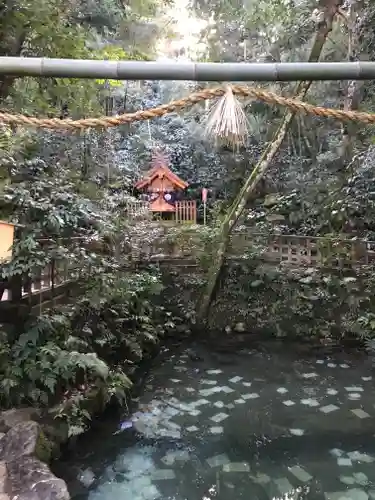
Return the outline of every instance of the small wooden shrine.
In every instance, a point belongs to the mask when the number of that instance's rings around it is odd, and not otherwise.
[[[155,151],[152,162],[152,167],[145,177],[136,183],[135,188],[139,191],[147,194],[147,202],[149,206],[149,210],[160,218],[167,220],[173,220],[178,223],[196,223],[196,200],[183,200],[183,191],[188,187],[188,183],[181,179],[168,168],[168,159],[159,151]]]

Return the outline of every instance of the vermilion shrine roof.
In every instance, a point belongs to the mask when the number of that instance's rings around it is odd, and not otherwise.
[[[154,153],[152,163],[154,165],[153,168],[146,173],[144,178],[139,181],[135,184],[135,189],[141,189],[151,184],[153,180],[159,177],[165,177],[173,184],[177,187],[181,189],[185,189],[188,187],[188,183],[183,180],[175,174],[169,169],[167,165],[168,161],[165,155],[158,151]]]

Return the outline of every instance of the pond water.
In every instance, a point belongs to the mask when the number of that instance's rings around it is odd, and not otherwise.
[[[74,460],[61,464],[74,500],[235,500],[295,499],[358,500],[375,499],[375,387],[370,360],[363,355],[344,354],[328,357],[303,356],[287,346],[280,349],[244,350],[224,364],[225,356],[220,359],[208,352],[202,352],[200,362],[187,351],[173,355],[152,373],[147,381],[131,422],[118,422],[115,429],[109,424],[90,438],[80,450]],[[77,471],[75,480],[71,480],[71,470]],[[77,491],[77,476],[81,486]]]

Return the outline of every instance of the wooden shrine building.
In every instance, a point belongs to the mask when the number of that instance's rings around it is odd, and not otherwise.
[[[196,200],[184,200],[184,190],[188,187],[188,183],[181,179],[169,169],[167,159],[161,152],[157,151],[153,154],[152,167],[150,171],[146,173],[145,177],[135,184],[135,188],[146,195],[146,201],[149,211],[153,214],[155,218],[174,221],[177,223],[187,223],[196,224],[197,215],[196,206]]]

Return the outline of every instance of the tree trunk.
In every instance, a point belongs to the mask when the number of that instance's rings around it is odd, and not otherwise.
[[[286,111],[281,124],[272,141],[266,148],[260,159],[232,204],[222,224],[216,254],[212,259],[212,265],[208,272],[208,281],[199,307],[197,312],[198,322],[203,323],[207,318],[212,300],[215,294],[221,273],[232,230],[235,226],[247,203],[255,191],[258,184],[270,166],[273,159],[277,153],[286,135],[296,113]],[[315,17],[318,19],[316,36],[309,57],[308,62],[315,62],[319,60],[323,47],[328,35],[332,29],[333,22],[337,13],[344,0],[321,0],[319,3],[319,11]],[[295,93],[295,97],[300,100],[304,99],[310,87],[312,82],[308,81],[298,83]]]

